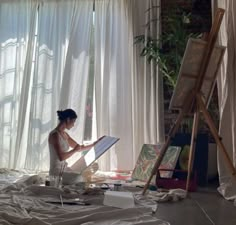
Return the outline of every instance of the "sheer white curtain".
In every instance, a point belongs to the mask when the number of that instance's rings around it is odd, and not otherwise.
[[[39,9],[37,47],[36,52],[35,67],[32,85],[32,98],[30,108],[30,114],[26,160],[25,168],[36,170],[43,170],[48,169],[49,164],[48,143],[48,135],[51,129],[57,125],[57,118],[56,111],[59,109],[73,108],[78,114],[78,125],[75,129],[76,135],[76,139],[82,138],[84,116],[87,88],[87,83],[89,60],[88,51],[89,53],[89,38],[92,19],[93,0],[74,0],[66,1],[60,0],[58,1],[43,1]]]
[[[104,134],[119,137],[120,141],[108,152],[99,161],[101,170],[128,169],[133,169],[137,158],[143,143],[156,143],[163,137],[164,131],[163,127],[158,123],[158,119],[163,120],[163,114],[159,113],[163,108],[163,104],[158,100],[161,87],[161,83],[157,82],[158,79],[154,73],[150,72],[144,65],[144,59],[139,57],[139,50],[134,45],[134,37],[139,31],[146,32],[143,28],[145,24],[145,12],[149,5],[150,0],[144,1],[140,1],[122,0],[118,1],[104,0],[95,0],[95,85],[96,113],[98,136]]]
[[[236,51],[235,43],[236,35],[236,20],[235,16],[236,6],[236,2],[229,0],[220,0],[216,1],[212,1],[215,10],[217,7],[225,9],[225,13],[219,34],[219,43],[227,47],[221,67],[217,82],[218,88],[219,103],[220,117],[220,127],[219,131],[225,146],[231,159],[232,159],[234,166],[236,166],[236,57],[235,59]],[[236,199],[236,185],[235,178],[233,178],[231,174],[220,151],[218,151],[218,167],[220,186],[218,189],[221,194],[227,199]]]
[[[93,0],[13,0],[9,1],[0,1],[0,109],[0,162],[2,167],[17,168],[25,168],[35,170],[47,170],[49,158],[47,140],[49,132],[57,123],[56,110],[70,107],[76,110],[78,114],[78,122],[71,134],[79,143],[83,140],[89,71],[90,49],[90,41],[93,18]],[[121,140],[100,161],[103,170],[117,169],[132,169],[143,144],[159,142],[163,136],[162,111],[163,107],[160,76],[156,76],[156,66],[145,64],[145,59],[139,56],[140,51],[139,47],[134,45],[134,36],[145,33],[144,27],[145,23],[146,11],[152,4],[159,1],[141,0],[95,0],[95,18],[94,22],[95,52],[95,79],[96,115],[98,136],[105,135],[118,136]],[[158,23],[156,28],[152,28],[153,35],[158,35]]]
[[[133,74],[133,91],[134,107],[133,114],[135,125],[136,137],[143,137],[143,140],[139,138],[135,139],[136,148],[140,147],[144,142],[154,144],[158,142],[164,142],[164,117],[163,84],[163,80],[156,64],[152,60],[149,64],[146,58],[140,57],[141,47],[143,47],[137,44],[134,49],[134,54],[133,65],[134,69]],[[133,37],[145,34],[145,37],[151,37],[154,39],[158,39],[160,34],[161,27],[160,8],[161,4],[161,0],[145,0],[147,1],[138,0],[133,2]]]
[[[68,50],[66,58],[66,62],[63,77],[62,85],[62,89],[60,95],[60,108],[64,109],[69,107],[74,109],[78,113],[78,118],[74,128],[71,133],[72,136],[78,140],[76,141],[82,142],[84,138],[85,122],[86,118],[85,116],[87,96],[87,92],[89,83],[90,67],[90,43],[93,21],[93,8],[94,0],[77,0],[76,3],[75,11],[70,36]]]
[[[133,147],[132,140],[132,101],[131,78],[131,58],[132,52],[130,48],[133,44],[131,24],[129,22],[129,9],[126,4],[126,0],[117,1],[103,0],[95,1],[95,85],[96,107],[96,113],[98,136],[104,134],[119,137],[121,140],[117,143],[115,148],[113,148],[103,156],[100,162],[100,168],[104,170],[117,169],[118,166],[126,170],[129,166],[127,162],[132,162],[132,151]]]
[[[35,22],[38,3],[37,1],[25,0],[16,0],[14,1],[1,1],[0,8],[0,41],[1,45],[0,54],[0,156],[1,154],[0,161],[1,167],[16,167],[17,161],[20,156],[22,145],[25,117],[28,92],[28,84],[30,80],[33,50],[32,40],[34,37]]]

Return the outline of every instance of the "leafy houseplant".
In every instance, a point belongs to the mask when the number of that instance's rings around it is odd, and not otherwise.
[[[135,37],[135,44],[141,44],[142,46],[141,56],[146,56],[149,63],[152,61],[159,66],[159,69],[163,76],[164,80],[164,85],[168,90],[169,94],[172,94],[174,87],[175,87],[182,59],[188,39],[191,37],[196,37],[200,34],[192,33],[190,28],[191,20],[191,13],[179,8],[174,8],[163,18],[164,22],[166,28],[162,30],[162,33],[158,39],[155,39],[149,36],[141,35]],[[150,26],[150,23],[147,25]]]
[[[184,54],[187,42],[189,38],[196,38],[201,37],[201,31],[206,33],[206,28],[202,29],[197,29],[200,31],[196,33],[195,25],[198,24],[199,19],[199,15],[193,14],[191,13],[191,9],[186,9],[176,6],[175,6],[167,10],[169,10],[167,14],[162,15],[162,32],[159,38],[157,39],[149,36],[141,35],[135,37],[135,44],[141,44],[142,48],[140,55],[143,57],[146,57],[148,62],[153,62],[158,65],[159,70],[163,76],[164,84],[164,97],[168,103],[175,87],[181,64],[182,59]],[[185,118],[181,125],[181,130],[185,130],[185,132],[191,132],[192,122],[192,117],[190,118]],[[216,113],[218,109],[215,105],[211,111],[218,117]],[[200,124],[200,130],[206,130],[205,126],[202,129]],[[149,27],[151,23],[147,23]],[[150,7],[149,11],[153,9]]]

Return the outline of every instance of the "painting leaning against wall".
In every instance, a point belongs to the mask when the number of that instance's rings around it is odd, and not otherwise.
[[[155,144],[157,145],[149,144],[144,144],[140,153],[134,169],[132,175],[132,179],[137,180],[143,181],[147,181],[148,180],[150,176],[155,163],[159,156],[162,145],[163,144]],[[174,170],[181,150],[181,147],[175,146],[169,146],[169,147],[164,157],[160,166],[160,169],[167,169]],[[173,173],[172,171],[161,171],[160,174],[161,177],[170,178],[172,177]]]

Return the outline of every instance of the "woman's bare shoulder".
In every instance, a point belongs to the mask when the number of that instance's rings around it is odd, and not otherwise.
[[[48,137],[49,141],[50,142],[56,140],[58,140],[58,136],[59,136],[58,132],[56,130],[52,130],[49,134],[49,139]]]

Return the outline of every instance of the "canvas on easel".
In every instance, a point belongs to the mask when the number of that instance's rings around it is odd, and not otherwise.
[[[210,33],[205,41],[193,39],[190,39],[187,45],[180,70],[176,87],[171,100],[170,107],[172,109],[178,109],[179,113],[175,122],[169,132],[166,141],[161,150],[158,158],[154,166],[150,177],[144,187],[143,193],[144,195],[153,177],[156,173],[168,148],[180,125],[184,117],[192,113],[194,114],[189,158],[188,169],[188,174],[186,188],[187,192],[189,188],[190,177],[194,158],[196,141],[200,117],[200,113],[202,114],[219,149],[223,154],[226,164],[231,171],[235,179],[236,177],[236,170],[224,146],[212,119],[207,109],[210,100],[218,70],[224,53],[225,47],[216,45],[217,36],[224,14],[224,9],[217,9],[213,24]]]
[[[199,77],[199,72],[202,62],[207,44],[208,42],[200,39],[196,39],[190,38],[188,41],[182,61],[176,86],[173,94],[171,99],[169,108],[172,110],[181,110],[186,103],[185,101],[191,90],[193,90]],[[205,102],[208,104],[211,98],[213,88],[215,84],[216,76],[226,48],[224,46],[220,46],[216,45],[213,50],[206,70],[206,74],[203,79],[203,84],[200,91]]]

